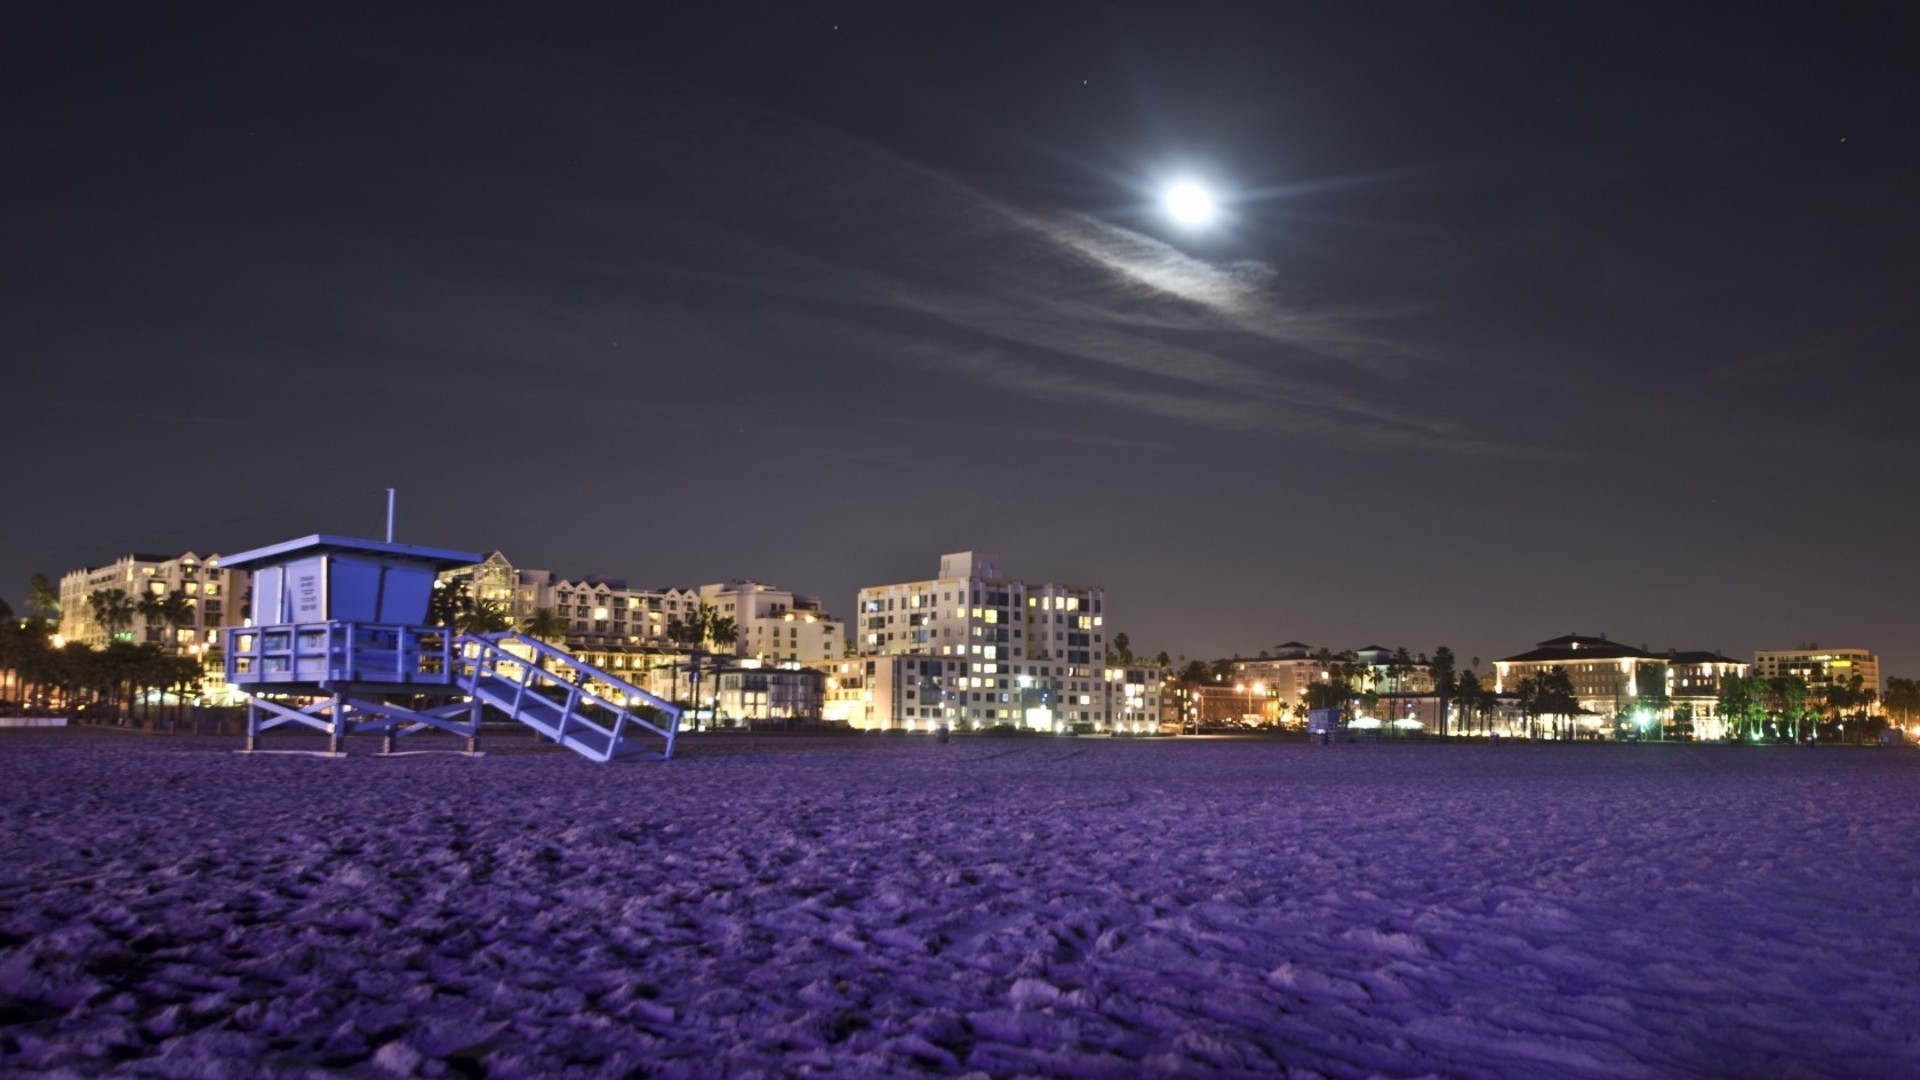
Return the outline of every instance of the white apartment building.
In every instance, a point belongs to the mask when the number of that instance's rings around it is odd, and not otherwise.
[[[473,600],[498,605],[516,627],[524,626],[537,609],[551,609],[569,622],[565,640],[569,648],[609,648],[665,645],[667,624],[675,620],[685,621],[694,615],[700,598],[692,589],[635,589],[622,578],[591,575],[577,580],[566,579],[551,571],[516,567],[497,550],[480,563],[441,573],[441,581],[465,580]]]
[[[844,622],[824,613],[819,599],[751,581],[737,580],[726,583],[703,585],[698,592],[699,601],[713,607],[719,616],[734,620],[737,635],[736,654],[769,662],[795,662],[815,668],[846,654]]]
[[[1114,685],[1107,677],[1104,593],[1099,587],[1026,583],[1002,576],[995,555],[965,552],[942,555],[938,578],[864,588],[857,593],[854,647],[858,659],[829,666],[828,717],[862,728],[933,727],[942,723],[961,729],[1007,724],[1045,730],[1110,730],[1115,722]]]
[[[61,615],[58,632],[64,640],[100,647],[112,640],[159,645],[181,654],[201,655],[218,646],[221,627],[245,625],[248,576],[244,571],[220,570],[217,555],[202,557],[190,552],[175,556],[130,553],[107,565],[68,572],[60,580]],[[121,589],[137,605],[145,598],[161,599],[176,593],[185,598],[187,617],[176,626],[157,613],[134,612],[131,623],[112,632],[98,623],[88,599],[95,591]]]
[[[1882,691],[1879,660],[1876,654],[1864,649],[1822,648],[1816,644],[1808,644],[1796,649],[1755,651],[1753,669],[1756,677],[1771,678],[1786,676],[1797,676],[1816,694],[1832,685],[1846,686],[1854,675],[1860,676],[1862,689],[1877,695]]]
[[[62,576],[59,588],[61,610],[58,631],[62,640],[103,648],[111,640],[159,646],[178,655],[200,658],[203,668],[200,694],[205,702],[230,705],[239,699],[225,681],[221,629],[246,625],[250,576],[244,571],[220,569],[218,555],[200,556],[190,551],[177,556],[132,553],[104,566],[74,570]],[[130,623],[112,631],[98,623],[88,597],[97,591],[121,589],[135,605]],[[183,618],[174,623],[153,608],[154,603],[176,594],[184,598]]]

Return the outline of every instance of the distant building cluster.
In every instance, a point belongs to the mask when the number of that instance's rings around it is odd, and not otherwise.
[[[1882,687],[1878,658],[1867,649],[1805,647],[1757,651],[1750,663],[1712,651],[1655,651],[1596,636],[1569,634],[1493,662],[1484,674],[1376,645],[1337,652],[1291,640],[1255,656],[1175,664],[1137,661],[1115,635],[1105,590],[1097,585],[1026,581],[1003,574],[997,556],[969,551],[942,555],[935,577],[861,587],[845,620],[818,597],[751,580],[643,589],[611,575],[568,576],[516,565],[497,550],[478,563],[442,573],[437,585],[488,626],[527,630],[659,696],[692,703],[696,723],[827,722],[867,731],[995,728],[1144,734],[1304,725],[1315,699],[1336,681],[1350,692],[1352,725],[1458,734],[1531,733],[1542,686],[1558,687],[1568,722],[1560,737],[1618,735],[1640,722],[1702,738],[1727,738],[1738,718],[1723,717],[1728,688],[1747,680],[1790,680],[1815,697],[1846,686],[1870,700]],[[150,645],[207,663],[207,700],[228,700],[219,681],[221,630],[247,624],[249,576],[220,568],[218,555],[133,554],[61,577],[58,640],[98,647],[117,641]]]

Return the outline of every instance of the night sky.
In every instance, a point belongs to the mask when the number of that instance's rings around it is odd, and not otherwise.
[[[401,489],[400,540],[505,552],[518,564],[666,586],[748,577],[819,594],[844,617],[859,585],[932,577],[942,551],[993,550],[1013,577],[1100,584],[1137,649],[1213,657],[1299,639],[1318,646],[1436,646],[1489,660],[1578,629],[1648,646],[1750,651],[1807,641],[1878,649],[1890,674],[1920,674],[1915,346],[1920,344],[1920,10],[1911,5],[1115,5],[794,3],[577,12],[337,5],[53,5],[0,31],[6,166],[0,170],[0,425],[8,447],[0,594],[18,604],[28,578],[139,551],[229,551],[317,531],[378,535],[387,485]],[[1159,189],[1181,175],[1214,184],[1226,214],[1204,230],[1176,226],[1158,208]]]

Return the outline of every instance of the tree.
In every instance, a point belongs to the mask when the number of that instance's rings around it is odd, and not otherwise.
[[[1172,667],[1172,661],[1164,650],[1156,655],[1154,662],[1156,666],[1164,671]]]
[[[163,598],[160,607],[161,618],[167,627],[176,633],[169,635],[170,644],[178,641],[177,631],[193,622],[194,612],[194,602],[179,591],[170,591]]]
[[[1440,645],[1435,650],[1429,663],[1429,669],[1432,674],[1437,697],[1439,732],[1443,737],[1449,733],[1449,707],[1458,687],[1455,655],[1447,645]]]
[[[1555,665],[1548,671],[1541,681],[1541,708],[1544,713],[1562,718],[1567,736],[1570,740],[1573,735],[1575,717],[1582,711],[1572,685],[1570,677],[1564,667]]]
[[[528,618],[524,621],[522,629],[529,635],[551,644],[557,644],[563,640],[570,627],[570,622],[553,607],[539,607],[534,609]]]
[[[132,625],[137,604],[122,588],[95,590],[88,595],[87,600],[93,620],[102,627],[109,641],[115,639],[121,630]]]
[[[1796,741],[1802,738],[1801,723],[1809,717],[1807,684],[1798,676],[1786,675],[1759,680],[1758,688],[1766,715],[1772,723],[1777,734],[1783,732]]]
[[[473,603],[467,582],[463,577],[436,581],[431,592],[426,619],[429,626],[455,627],[462,616],[470,611]]]
[[[46,574],[37,572],[31,575],[28,592],[24,601],[26,611],[31,616],[37,616],[49,622],[57,621],[61,613],[59,595]]]
[[[1634,710],[1652,718],[1655,724],[1655,739],[1664,738],[1667,717],[1671,706],[1671,699],[1667,692],[1667,664],[1654,662],[1644,662],[1636,665],[1634,685],[1636,692]]]
[[[1469,671],[1464,671],[1458,675],[1450,676],[1452,695],[1459,699],[1459,725],[1464,733],[1473,734],[1473,717],[1480,693],[1480,677]],[[1443,716],[1446,711],[1446,705],[1439,705]],[[1447,700],[1442,695],[1442,702]]]
[[[511,628],[511,619],[504,606],[499,601],[491,600],[473,601],[468,609],[456,617],[454,627],[463,633],[474,634],[497,633]]]
[[[1765,715],[1765,679],[1728,674],[1721,678],[1716,710],[1727,734],[1737,741],[1746,738],[1757,730]]]
[[[733,618],[719,615],[717,608],[701,602],[689,620],[670,619],[666,631],[667,640],[692,651],[691,665],[696,697],[699,674],[710,649],[723,646],[730,654],[738,642],[738,628]],[[695,726],[699,729],[699,702],[695,699]],[[716,652],[714,670],[717,675],[723,663]],[[677,698],[678,665],[675,666],[675,693]],[[717,684],[711,695],[717,708]]]
[[[1396,696],[1394,712],[1398,712],[1404,708],[1405,680],[1416,668],[1413,658],[1404,646],[1396,648],[1389,658],[1385,671],[1393,686],[1393,691]]]
[[[1838,736],[1845,733],[1847,719],[1854,719],[1853,738],[1856,742],[1863,741],[1868,735],[1868,711],[1876,696],[1865,688],[1862,675],[1853,675],[1845,683],[1832,683],[1825,687],[1823,695]]]
[[[1109,649],[1111,661],[1119,666],[1125,666],[1133,664],[1133,657],[1130,647],[1130,638],[1124,632],[1115,634],[1110,640]]]
[[[1920,711],[1920,680],[1898,677],[1888,677],[1883,701],[1884,707],[1901,724],[1912,725]]]
[[[0,619],[0,672],[10,677],[0,682],[11,687],[14,702],[24,707],[34,701],[33,691],[42,687],[52,667],[52,628],[44,617],[33,616],[23,620]]]
[[[158,629],[163,620],[164,594],[158,594],[148,590],[140,596],[135,606],[144,623],[145,634],[135,636],[150,640],[155,636],[153,632]]]

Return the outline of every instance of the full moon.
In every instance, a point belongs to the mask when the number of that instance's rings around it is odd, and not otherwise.
[[[1163,195],[1163,203],[1167,211],[1174,220],[1183,224],[1194,225],[1204,224],[1214,217],[1216,208],[1212,193],[1200,184],[1192,181],[1181,181],[1167,188]]]

